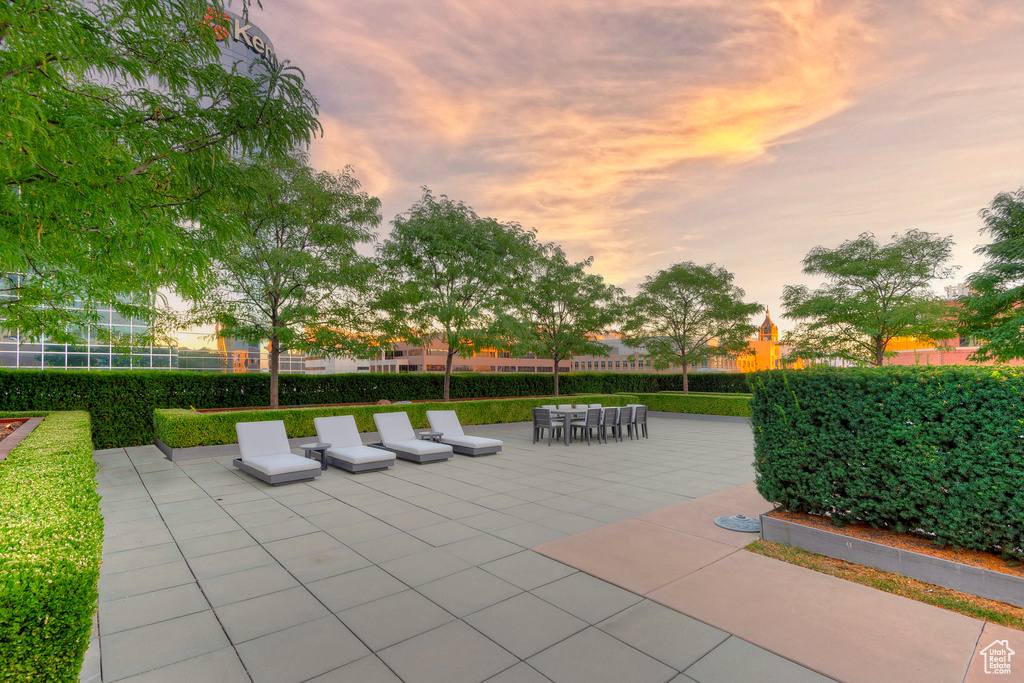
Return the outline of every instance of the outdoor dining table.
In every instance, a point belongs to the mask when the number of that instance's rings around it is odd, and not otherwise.
[[[580,409],[560,410],[556,409],[550,410],[551,417],[562,417],[564,420],[564,427],[563,432],[565,445],[570,445],[571,423],[572,419],[586,418],[587,413],[587,409]]]

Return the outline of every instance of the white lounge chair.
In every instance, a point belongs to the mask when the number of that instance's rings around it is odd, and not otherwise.
[[[363,445],[353,415],[348,415],[314,418],[318,441],[322,443],[330,443],[331,447],[326,450],[327,463],[354,473],[386,469],[394,465],[396,455],[392,452]]]
[[[453,448],[449,445],[418,439],[411,426],[408,414],[403,412],[375,413],[373,417],[381,439],[381,445],[376,447],[394,452],[397,458],[421,464],[450,459],[453,454]]]
[[[495,439],[465,435],[455,410],[445,411],[427,411],[426,414],[432,430],[443,434],[440,439],[441,443],[450,445],[456,453],[474,456],[494,454],[501,451],[503,445],[502,441]]]
[[[238,440],[240,457],[233,460],[234,466],[247,473],[271,485],[310,480],[321,475],[321,463],[292,453],[283,420],[235,423]]]

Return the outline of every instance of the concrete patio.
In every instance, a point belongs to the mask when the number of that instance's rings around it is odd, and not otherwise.
[[[740,551],[754,536],[721,530],[710,523],[716,514],[757,513],[767,506],[752,487],[752,438],[745,421],[650,418],[651,439],[615,444],[532,444],[529,423],[466,429],[505,440],[499,455],[422,465],[400,462],[389,471],[352,475],[332,468],[311,483],[269,487],[231,467],[231,456],[171,463],[153,445],[95,452],[106,529],[97,624],[82,681],[329,681],[388,682],[684,682],[880,680],[963,681],[974,652],[998,635],[1024,647],[1024,640],[973,620]],[[886,639],[903,637],[914,645],[900,663],[905,644]],[[983,680],[976,656],[968,680]],[[850,620],[835,610],[854,611]]]

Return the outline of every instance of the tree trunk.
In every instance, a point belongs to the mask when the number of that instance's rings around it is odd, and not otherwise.
[[[882,336],[878,335],[874,340],[875,344],[875,360],[874,364],[877,366],[881,366],[883,364],[885,347],[885,343]]]
[[[688,363],[685,359],[682,361],[683,381],[683,390],[684,394],[688,394]]]
[[[554,396],[557,398],[559,395],[559,379],[558,366],[559,358],[553,358],[554,363],[553,370],[553,380]]]
[[[450,399],[450,386],[451,374],[454,352],[449,349],[446,361],[443,391],[443,401],[448,402]]]
[[[270,370],[270,408],[275,409],[279,408],[279,390],[278,386],[279,364],[279,357],[280,353],[276,334],[270,337],[269,348]]]

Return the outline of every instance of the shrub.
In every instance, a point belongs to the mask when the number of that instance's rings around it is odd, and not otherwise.
[[[658,393],[660,394],[638,394],[638,402],[647,405],[650,411],[671,412],[693,414],[750,417],[750,395],[712,395],[690,394]]]
[[[96,488],[88,414],[76,413],[51,413],[0,465],[0,668],[4,680],[77,681],[89,640],[93,613],[96,605],[103,525]]]
[[[269,405],[269,376],[261,374],[229,374],[148,370],[108,371],[0,370],[0,411],[86,410],[90,413],[93,432],[93,446],[98,449],[153,443],[153,410],[168,408],[206,408],[261,407]],[[380,400],[439,400],[442,396],[443,375],[418,373],[330,375],[281,375],[279,395],[280,405],[297,406],[347,403],[375,403]],[[451,398],[477,398],[552,395],[553,376],[546,374],[463,373],[452,375]],[[561,375],[561,389],[566,394],[651,393],[682,388],[681,376],[632,373],[580,373]],[[747,391],[745,375],[691,374],[690,385],[694,391]]]
[[[931,367],[773,371],[757,373],[751,405],[758,490],[766,498],[791,511],[830,515],[835,524],[857,521],[902,532],[921,530],[942,544],[1019,555],[1024,533],[1024,422],[1022,418],[1024,375],[991,367],[947,366]]]
[[[154,420],[156,437],[171,448],[182,448],[237,443],[235,423],[268,420],[283,420],[289,438],[315,436],[314,418],[337,415],[353,415],[361,432],[376,431],[373,413],[406,411],[415,430],[429,427],[426,415],[427,410],[455,410],[462,425],[489,424],[532,421],[532,408],[551,402],[543,398],[520,398],[475,401],[435,402],[379,406],[350,406],[201,413],[190,410],[156,410]],[[638,401],[634,395],[588,395],[571,397],[572,404],[599,403],[610,406],[621,406]]]

